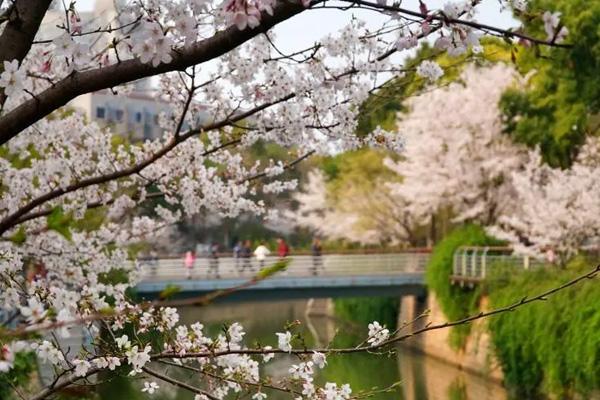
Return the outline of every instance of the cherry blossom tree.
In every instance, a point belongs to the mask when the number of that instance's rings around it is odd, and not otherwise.
[[[467,67],[461,75],[460,80],[445,87],[435,88],[407,101],[408,112],[400,116],[398,123],[399,134],[405,138],[406,148],[400,161],[396,162],[388,161],[387,165],[404,178],[401,182],[388,184],[394,195],[404,200],[415,220],[425,222],[442,207],[451,207],[455,215],[454,221],[476,221],[485,224],[493,223],[499,216],[510,212],[515,206],[511,173],[523,166],[527,159],[526,147],[514,144],[508,136],[502,133],[502,122],[498,104],[502,93],[509,85],[517,83],[517,75],[511,67],[503,64],[497,64],[489,67]]]
[[[297,209],[286,211],[287,220],[293,225],[310,229],[315,235],[334,240],[343,240],[365,244],[377,242],[377,233],[373,230],[362,230],[357,226],[360,215],[340,209],[331,198],[323,172],[318,169],[310,170],[307,176],[307,181],[303,190],[293,194],[293,199],[297,204]]]
[[[415,245],[417,241],[417,224],[410,214],[408,204],[401,198],[392,194],[385,181],[386,176],[380,171],[378,175],[373,170],[373,165],[384,156],[375,155],[375,157],[359,156],[354,162],[358,162],[355,168],[360,170],[361,176],[356,176],[350,173],[340,172],[343,178],[340,182],[332,182],[328,185],[322,172],[318,169],[310,171],[303,189],[292,196],[298,205],[296,209],[286,213],[291,223],[297,226],[308,228],[317,235],[333,240],[342,240],[353,243],[367,244],[408,244]],[[371,163],[368,169],[364,166],[368,159]],[[385,166],[381,165],[382,169],[387,170]],[[337,187],[332,189],[332,183]]]
[[[552,168],[543,162],[539,151],[532,152],[529,161],[522,170],[516,171],[512,174],[517,206],[513,212],[501,216],[495,225],[489,229],[490,233],[499,238],[509,241],[516,251],[540,257],[556,255],[559,262],[564,262],[583,249],[597,249],[600,244],[600,180],[600,139],[596,137],[589,137],[571,167],[567,169]]]
[[[134,303],[125,292],[137,282],[136,258],[128,251],[133,245],[155,236],[175,222],[200,211],[233,217],[243,212],[270,215],[267,206],[252,197],[263,180],[269,192],[294,186],[277,178],[296,161],[275,160],[270,165],[245,165],[240,154],[258,139],[288,147],[297,160],[335,148],[340,151],[370,145],[399,149],[400,136],[380,130],[361,138],[353,135],[359,105],[388,79],[403,73],[403,68],[393,55],[431,37],[439,50],[453,55],[479,51],[479,36],[484,33],[541,46],[569,47],[553,38],[535,38],[520,30],[505,30],[476,22],[475,14],[479,1],[448,3],[441,9],[429,9],[423,1],[418,11],[381,1],[342,0],[333,4],[318,0],[227,0],[223,3],[206,0],[133,0],[125,3],[112,21],[89,29],[82,21],[75,2],[66,3],[56,36],[38,32],[52,0],[9,0],[0,2],[0,178],[3,186],[0,195],[0,304],[20,321],[16,329],[0,330],[0,371],[10,371],[17,353],[31,350],[56,369],[56,379],[31,399],[44,399],[69,386],[83,382],[102,371],[125,369],[130,375],[146,377],[142,391],[150,396],[164,384],[187,388],[197,399],[221,399],[230,392],[247,391],[257,400],[265,397],[264,389],[279,390],[310,399],[348,399],[352,390],[346,385],[331,382],[319,388],[312,378],[315,369],[324,365],[324,354],[333,349],[299,349],[293,332],[280,332],[277,349],[252,347],[243,343],[243,327],[232,323],[222,335],[207,338],[200,323],[178,326],[177,302]],[[154,76],[161,78],[156,97],[170,102],[174,113],[160,117],[162,137],[141,143],[115,142],[113,134],[68,109],[69,102],[86,93],[110,88],[115,94],[126,92],[133,81]],[[270,29],[299,14],[326,8],[348,13],[358,9],[387,16],[387,22],[374,31],[353,17],[340,32],[333,32],[312,46],[282,53]],[[282,353],[296,354],[300,359],[282,383],[261,376],[259,365]],[[92,349],[63,349],[54,337],[67,335],[74,325],[82,326],[96,338]],[[346,351],[364,351],[391,345],[403,337],[374,323],[366,332],[368,344]],[[198,385],[179,381],[158,369],[153,363],[174,365],[203,375]],[[432,60],[424,60],[417,74],[434,82],[444,73]],[[43,273],[29,280],[22,275],[26,264],[43,262]],[[139,212],[140,206],[157,197],[165,200],[149,216]],[[547,25],[564,37],[557,14],[552,14]],[[109,278],[117,270],[126,274],[125,282]],[[523,9],[523,1],[505,3]],[[535,15],[547,10],[528,10]]]

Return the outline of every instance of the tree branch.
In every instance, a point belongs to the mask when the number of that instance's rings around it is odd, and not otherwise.
[[[100,369],[96,368],[92,368],[83,376],[78,376],[72,373],[66,378],[52,386],[47,387],[42,390],[37,394],[30,398],[29,400],[42,400],[47,398],[51,396],[57,392],[73,384],[78,381],[86,378],[100,372]]]
[[[3,219],[0,223],[0,235],[4,234],[6,231],[14,226],[20,218],[47,202],[66,194],[86,187],[104,183],[138,173],[167,154],[178,145],[193,136],[202,132],[222,128],[230,124],[244,119],[272,106],[286,101],[295,97],[296,93],[291,93],[279,99],[255,107],[250,110],[200,128],[187,131],[185,134],[175,137],[161,149],[140,163],[124,169],[116,171],[112,173],[89,178],[67,186],[55,189],[43,195],[36,198]],[[211,154],[233,144],[238,144],[241,140],[233,140],[215,148],[206,151],[203,156]]]
[[[21,63],[30,50],[32,43],[46,12],[49,7],[52,0],[15,0],[15,4],[11,5],[4,16],[8,20],[0,37],[0,64],[4,61],[11,61],[15,59]],[[6,97],[3,90],[0,90],[0,110],[6,99]]]
[[[438,14],[433,13],[425,14],[392,5],[391,6],[384,4],[370,2],[363,0],[342,0],[342,1],[378,10],[390,11],[423,19],[428,19],[440,21],[445,23],[449,23],[467,26],[483,31],[494,32],[506,37],[514,37],[526,40],[534,43],[551,47],[567,48],[571,48],[572,44],[565,44],[555,43],[555,40],[543,40],[532,37],[519,32],[500,28],[468,20],[464,20],[459,18],[450,18],[442,13]]]
[[[314,150],[313,150],[308,151],[308,152],[292,161],[292,162],[288,163],[283,166],[283,170],[293,169],[296,165],[303,161],[312,155],[317,151]],[[267,172],[261,172],[238,181],[238,183],[241,183],[256,180],[267,176]]]
[[[184,382],[175,379],[168,376],[164,374],[159,373],[146,367],[143,367],[142,370],[149,375],[153,376],[159,379],[169,383],[175,386],[183,388],[193,393],[203,395],[212,400],[218,400],[218,398],[205,391],[190,385]]]
[[[150,359],[162,362],[166,358],[178,359],[195,358],[211,358],[234,354],[259,355],[270,353],[302,355],[312,354],[316,351],[328,354],[343,354],[374,351],[405,340],[410,337],[422,334],[428,331],[443,329],[454,326],[463,325],[481,319],[500,314],[514,311],[527,304],[540,301],[546,301],[548,297],[575,285],[585,280],[595,278],[600,271],[600,264],[592,270],[561,285],[530,298],[524,297],[519,301],[507,306],[484,312],[456,321],[428,326],[405,335],[394,337],[377,345],[363,346],[335,349],[328,348],[318,349],[299,349],[288,352],[278,349],[246,349],[202,352],[182,354],[169,352],[165,352],[152,355]],[[72,374],[51,388],[46,388],[29,400],[41,400],[46,398],[61,389],[100,371],[94,368],[89,370],[85,377],[79,377]],[[171,378],[163,379],[163,376],[144,367],[145,372],[158,378],[179,386],[179,382]],[[188,385],[190,390],[200,390]]]
[[[35,99],[27,101],[0,118],[0,145],[4,144],[28,127],[78,96],[87,93],[109,88],[150,76],[183,69],[220,57],[261,33],[265,32],[277,24],[305,10],[301,4],[288,1],[280,1],[274,8],[273,16],[264,13],[261,19],[261,23],[257,28],[240,30],[235,25],[218,32],[208,39],[203,40],[183,49],[174,49],[171,54],[173,61],[168,64],[161,64],[154,68],[151,64],[144,64],[138,59],[127,60],[117,64],[81,72],[74,72],[48,89],[36,95]],[[33,4],[37,0],[30,0]]]
[[[230,378],[228,378],[196,368],[187,365],[161,360],[160,363],[171,366],[191,371],[202,374],[214,379],[220,380],[226,382],[232,382],[237,383],[241,385],[252,386],[262,388],[266,388],[282,392],[289,393],[293,395],[301,395],[301,392],[290,389],[283,387],[261,382],[240,381]]]

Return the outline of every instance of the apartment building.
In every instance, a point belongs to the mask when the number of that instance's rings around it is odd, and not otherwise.
[[[134,83],[133,90],[123,93],[115,94],[108,90],[104,90],[80,96],[70,102],[69,106],[82,113],[91,121],[95,122],[104,127],[111,127],[115,133],[123,135],[135,140],[146,140],[155,138],[161,135],[162,131],[158,124],[159,113],[170,113],[172,109],[169,103],[157,99],[155,90],[151,79],[144,79]],[[84,32],[93,30],[110,24],[114,25],[118,24],[116,11],[123,0],[96,0],[93,10],[88,12],[81,12],[80,16]],[[62,33],[59,26],[65,18],[61,3],[55,2],[45,17],[38,34],[40,39],[53,39]],[[105,46],[110,40],[108,34],[103,43],[95,43],[94,46]],[[77,40],[85,40],[85,36]]]

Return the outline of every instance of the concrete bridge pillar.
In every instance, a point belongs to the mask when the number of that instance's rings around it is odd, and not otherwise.
[[[322,347],[326,346],[332,341],[335,336],[336,331],[334,315],[334,304],[332,298],[312,298],[307,301],[305,316],[308,328],[315,339],[317,347]]]
[[[323,316],[332,317],[334,314],[334,306],[332,298],[312,298],[307,301],[306,314],[309,316]]]
[[[402,328],[402,332],[407,333],[413,331],[422,327],[425,322],[424,319],[416,320],[416,319],[425,312],[427,306],[426,295],[406,295],[401,297],[400,304],[400,309],[398,315],[397,328]],[[415,337],[408,340],[411,341],[415,340]]]

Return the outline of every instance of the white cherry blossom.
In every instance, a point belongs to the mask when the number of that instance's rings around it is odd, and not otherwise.
[[[44,305],[35,297],[28,298],[27,306],[20,307],[20,311],[22,316],[26,318],[29,323],[33,323],[40,322],[45,316],[48,311],[44,309]]]
[[[154,381],[150,382],[146,382],[148,381],[144,382],[144,388],[142,388],[142,392],[146,392],[151,395],[154,394],[155,391],[159,389],[159,385],[155,382]]]
[[[292,348],[291,343],[290,344],[292,337],[291,332],[287,331],[284,333],[276,333],[276,334],[278,338],[278,348],[283,351],[287,352],[291,352]]]
[[[24,70],[19,68],[19,64],[18,60],[13,60],[11,61],[4,61],[3,65],[4,69],[0,75],[0,87],[4,89],[4,93],[8,96],[12,96],[16,94],[20,94],[24,89],[24,81],[26,77]]]
[[[367,343],[373,346],[376,346],[388,340],[390,336],[390,332],[386,327],[381,325],[376,320],[368,325],[368,336]]]
[[[75,372],[74,370],[75,375],[81,377],[86,376],[91,366],[91,364],[86,360],[76,359],[71,361],[71,362],[75,367]]]
[[[442,77],[444,73],[441,67],[435,61],[425,60],[417,67],[417,74],[422,77],[427,79],[431,82],[435,82]]]
[[[314,351],[312,357],[312,362],[317,366],[322,369],[324,368],[327,363],[325,354],[318,352]]]
[[[12,369],[14,361],[15,356],[13,351],[11,347],[7,344],[0,346],[0,373],[5,373]]]

